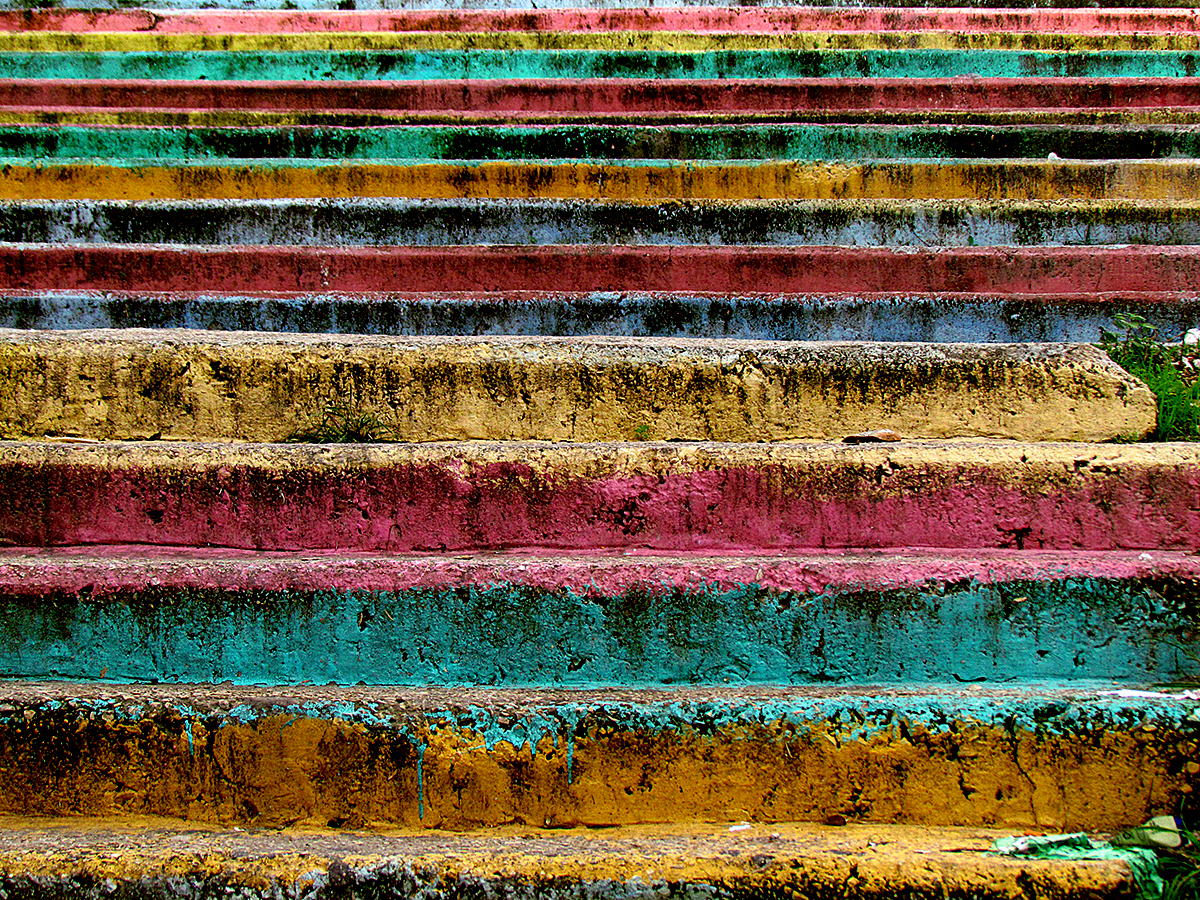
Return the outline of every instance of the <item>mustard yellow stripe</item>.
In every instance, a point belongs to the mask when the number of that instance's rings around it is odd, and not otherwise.
[[[0,179],[0,199],[219,199],[381,197],[442,198],[574,198],[656,202],[671,199],[970,199],[995,200],[1116,199],[1164,200],[1200,197],[1200,166],[1190,161],[1097,162],[1093,163],[987,162],[966,164],[910,163],[857,164],[773,162],[754,165],[643,165],[491,163],[472,165],[438,164],[391,165],[363,164],[295,167],[233,166],[5,165]]]
[[[368,51],[539,50],[577,50],[671,52],[695,52],[728,50],[1009,50],[1068,52],[1193,51],[1200,49],[1200,34],[1134,34],[1098,35],[996,32],[811,32],[770,34],[663,32],[626,31],[591,33],[553,32],[495,32],[491,33],[437,32],[324,32],[268,34],[190,34],[122,32],[0,32],[0,52],[195,52],[214,51],[237,52]]]
[[[586,122],[650,125],[662,123],[713,125],[737,123],[822,123],[1013,125],[1032,124],[1200,124],[1200,110],[1181,108],[1142,108],[1074,110],[871,110],[721,113],[665,112],[632,116],[626,114],[494,112],[484,114],[450,111],[410,112],[351,112],[343,110],[321,110],[290,112],[227,109],[203,110],[114,109],[54,110],[0,108],[0,123],[19,125],[76,125],[162,127],[346,126],[465,124],[564,124]]]

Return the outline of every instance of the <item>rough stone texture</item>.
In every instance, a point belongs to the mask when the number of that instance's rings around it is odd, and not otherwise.
[[[0,817],[0,890],[29,899],[195,900],[220,897],[321,898],[434,896],[454,900],[500,895],[518,900],[583,900],[599,896],[633,900],[680,900],[700,896],[724,900],[770,896],[801,896],[824,900],[914,900],[931,896],[962,900],[1017,900],[1031,892],[1048,900],[1090,900],[1095,897],[1124,898],[1136,895],[1130,871],[1122,862],[1015,861],[983,853],[994,839],[1006,834],[1000,830],[855,826],[751,825],[733,832],[727,825],[633,827],[587,830],[507,828],[457,835],[387,831],[253,830],[203,828],[174,821],[136,818],[26,820]]]
[[[154,682],[445,684],[595,684],[901,682],[1053,679],[1174,680],[1200,677],[1200,664],[1186,655],[1200,649],[1200,557],[1178,553],[1039,553],[1035,551],[899,552],[884,557],[853,553],[718,557],[703,555],[502,555],[445,559],[439,556],[256,556],[112,547],[43,554],[0,554],[0,676]]]
[[[445,32],[414,31],[315,33],[234,33],[82,32],[34,31],[0,32],[0,53],[89,53],[289,53],[358,51],[376,53],[443,51],[592,51],[613,53],[698,54],[722,51],[1000,51],[1018,52],[1045,51],[1102,56],[1133,51],[1149,53],[1194,52],[1200,48],[1200,36],[1188,33],[1129,34],[1107,33],[1098,35],[1000,31],[830,31],[711,33],[632,29],[617,31],[572,32],[554,31]]]
[[[833,814],[857,821],[1052,829],[1114,830],[1164,808],[1191,810],[1197,700],[1108,696],[1092,690],[971,686],[923,689],[686,689],[535,692],[469,689],[147,686],[9,684],[0,700],[0,812],[21,814],[156,815],[263,826],[389,823],[417,827],[459,829],[506,824],[567,826],[727,820],[822,821]]]
[[[740,111],[775,112],[806,110],[917,110],[924,116],[935,109],[992,110],[1077,108],[1089,111],[1136,108],[1154,109],[1197,106],[1200,78],[937,78],[847,79],[690,80],[615,78],[593,79],[517,79],[510,75],[503,79],[341,84],[329,81],[220,83],[175,81],[130,82],[24,78],[0,80],[0,106],[31,107],[41,110],[68,107],[104,107],[225,110],[426,110],[491,112],[616,113],[623,117],[686,110],[710,115]]]
[[[888,30],[990,32],[1063,32],[1067,34],[1175,34],[1200,32],[1191,11],[1165,8],[1127,10],[1065,9],[1061,8],[992,10],[903,8],[884,12],[878,8],[660,6],[645,8],[371,10],[337,11],[263,10],[226,12],[130,9],[110,11],[42,8],[0,11],[0,31],[141,32],[160,34],[235,34],[367,31],[390,32],[602,31],[666,31],[772,33],[812,31],[883,31]]]
[[[314,292],[308,294],[264,296],[247,293],[147,292],[0,290],[0,327],[31,329],[170,328],[388,335],[516,335],[704,337],[749,340],[935,342],[1094,342],[1117,313],[1140,316],[1166,337],[1180,336],[1200,322],[1200,298],[1185,292],[1130,292],[1064,295],[946,294],[723,294],[679,292],[506,292],[399,294]]]
[[[1190,200],[1200,194],[1200,164],[1178,159],[1074,161],[1059,160],[826,162],[776,160],[712,163],[662,161],[598,162],[485,161],[466,163],[356,161],[322,164],[310,160],[232,161],[228,164],[116,159],[98,163],[13,162],[0,183],[0,199],[248,199],[370,197],[452,198],[527,198],[666,201],[671,200],[828,200],[846,196],[864,199],[1053,200]]]
[[[884,247],[917,246],[956,247],[1136,244],[1189,245],[1200,244],[1200,203],[1179,201],[997,202],[947,201],[720,201],[655,204],[612,202],[600,204],[576,200],[520,200],[355,198],[336,200],[158,201],[21,201],[0,205],[0,241],[19,243],[137,243],[191,245],[432,246],[461,244],[544,245],[556,244],[679,245],[719,245]],[[730,126],[720,130],[734,140],[743,129]],[[1096,129],[1084,128],[1077,137],[1089,143]],[[593,126],[587,133],[602,137],[607,129]],[[450,136],[479,129],[443,129]],[[1144,135],[1157,146],[1157,127]],[[1062,129],[1038,128],[1049,137]]]
[[[463,443],[346,446],[193,444],[157,442],[100,444],[0,443],[0,541],[19,546],[126,543],[271,549],[347,549],[404,552],[534,547],[700,549],[710,550],[852,548],[1195,549],[1200,543],[1200,444],[1121,445],[960,441],[876,445],[627,443],[623,444]]]
[[[637,439],[754,442],[833,438],[875,428],[889,428],[909,438],[976,436],[1029,440],[1099,440],[1144,435],[1155,428],[1156,404],[1151,391],[1090,345],[797,344],[644,338],[406,338],[205,332],[78,331],[61,333],[2,331],[0,335],[0,430],[7,439],[64,435],[110,440],[162,439],[273,442],[304,432],[336,404],[343,429],[358,418],[379,423],[380,436],[401,441],[476,440],[600,441]]]
[[[298,293],[395,292],[475,295],[502,292],[692,292],[720,294],[911,294],[1072,295],[1179,292],[1193,294],[1200,279],[1200,249],[1194,246],[955,248],[565,245],[539,246],[350,247],[162,247],[135,245],[0,245],[0,290],[223,293],[250,292],[291,297]]]

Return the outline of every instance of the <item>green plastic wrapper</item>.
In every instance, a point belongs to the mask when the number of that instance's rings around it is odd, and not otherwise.
[[[991,852],[1007,856],[1036,859],[1087,860],[1118,860],[1126,862],[1132,870],[1133,878],[1140,900],[1161,900],[1164,884],[1159,874],[1156,854],[1151,849],[1128,847],[1115,847],[1107,842],[1095,840],[1081,833],[1026,836],[1000,838],[993,842]]]

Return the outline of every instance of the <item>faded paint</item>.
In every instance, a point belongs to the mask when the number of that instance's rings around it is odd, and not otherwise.
[[[320,128],[184,128],[0,127],[0,157],[48,160],[95,158],[99,161],[140,159],[417,160],[734,160],[757,159],[822,160],[969,158],[1046,159],[1050,151],[1065,159],[1150,159],[1200,156],[1200,128],[1182,126],[1111,127],[1083,126],[920,126],[715,124],[706,126],[548,126]]]
[[[701,112],[674,110],[655,112],[540,112],[536,110],[432,110],[364,111],[334,109],[298,111],[223,109],[164,110],[122,107],[102,108],[57,108],[0,106],[0,125],[89,125],[107,127],[288,127],[356,128],[401,126],[564,125],[589,124],[656,126],[764,124],[818,124],[1006,126],[1066,125],[1123,127],[1150,126],[1186,126],[1200,124],[1200,109],[1175,107],[1159,108],[1090,109],[1072,108],[1013,110],[826,110]]]
[[[512,823],[566,826],[697,820],[819,821],[834,813],[856,821],[1112,830],[1162,808],[1191,810],[1186,762],[1194,758],[1193,701],[1114,699],[1088,692],[1039,688],[887,690],[697,690],[535,693],[456,690],[151,687],[140,688],[11,686],[0,711],[0,811],[19,814],[144,814],[265,826],[341,822],[356,827],[377,823],[457,829]],[[417,790],[417,759],[422,759],[423,792]]]
[[[692,7],[673,8],[465,9],[304,12],[296,10],[221,11],[209,9],[200,12],[146,9],[77,11],[45,8],[0,11],[0,31],[131,32],[162,34],[257,34],[324,32],[671,31],[771,34],[804,31],[873,31],[1060,32],[1068,34],[1183,34],[1200,32],[1200,26],[1189,10],[1155,9],[1120,10],[1104,9],[901,9],[814,7]]]
[[[627,78],[708,79],[948,78],[972,75],[981,78],[1043,78],[1062,77],[1110,79],[1189,78],[1197,74],[1200,54],[1195,51],[1106,51],[1067,53],[1011,50],[718,50],[678,53],[666,51],[516,50],[233,52],[7,52],[0,56],[0,78],[220,80],[306,81],[311,80],[368,81],[451,79],[570,79]]]
[[[19,243],[97,243],[287,245],[351,247],[356,245],[585,244],[721,244],[849,246],[1092,246],[1110,244],[1200,245],[1200,201],[979,202],[963,201],[716,201],[658,204],[564,200],[354,198],[337,200],[151,201],[17,201],[0,204],[0,241]]]
[[[1183,293],[1139,293],[1058,295],[934,294],[735,295],[631,292],[563,293],[498,292],[474,294],[354,294],[321,292],[293,295],[208,294],[178,291],[167,294],[118,292],[0,291],[0,327],[41,329],[172,328],[385,335],[608,335],[722,338],[752,340],[944,342],[1093,342],[1117,313],[1140,315],[1166,337],[1177,337],[1200,324],[1200,298]]]
[[[1130,867],[1121,861],[1014,860],[983,852],[1002,830],[877,825],[831,827],[784,824],[748,826],[731,833],[727,825],[648,826],[583,830],[507,828],[452,834],[391,829],[348,833],[307,828],[272,831],[207,828],[144,817],[27,820],[0,818],[0,890],[33,900],[70,896],[86,900],[131,896],[193,900],[210,896],[310,897],[435,895],[453,900],[495,895],[570,900],[599,896],[621,900],[677,900],[697,896],[827,896],[832,884],[846,900],[891,900],[896,897],[936,895],[951,900],[1011,900],[1025,888],[1058,900],[1133,896]]]
[[[391,292],[477,295],[481,292],[696,292],[722,295],[900,293],[927,296],[946,292],[997,295],[1088,295],[1149,292],[1193,295],[1200,280],[1200,246],[948,248],[697,246],[469,246],[352,248],[271,246],[174,248],[140,245],[95,245],[73,246],[0,245],[0,290],[195,292],[202,283],[204,292],[303,293]]]
[[[212,896],[329,898],[349,895],[394,896],[435,894],[448,900],[500,895],[565,900],[599,896],[621,900],[680,900],[696,896],[826,896],[832,884],[846,900],[888,900],[900,896],[940,896],[949,900],[1009,900],[1025,888],[1058,900],[1134,896],[1130,867],[1121,861],[1014,860],[985,852],[991,841],[1005,833],[995,829],[847,825],[839,828],[785,824],[748,826],[732,833],[727,825],[649,826],[583,830],[486,829],[467,834],[417,833],[392,829],[348,833],[307,828],[278,831],[206,828],[148,817],[32,819],[0,818],[0,888],[12,896],[43,900],[66,895],[84,900],[131,896],[193,900]]]
[[[961,441],[852,446],[841,444],[601,444],[485,443],[333,446],[134,443],[96,444],[0,444],[0,539],[13,546],[48,546],[119,543],[264,549],[347,549],[401,552],[553,547],[722,550],[842,548],[1194,549],[1200,541],[1200,444],[1112,445]]]
[[[0,31],[0,53],[263,53],[441,51],[604,51],[691,54],[731,51],[990,51],[1080,53],[1094,54],[1188,52],[1200,50],[1200,35],[1190,33],[1080,34],[998,31],[793,31],[769,33],[735,32],[645,31],[631,30],[580,32],[518,30],[474,32],[407,31],[371,32],[199,33],[120,32]]]
[[[927,115],[938,110],[990,111],[1082,109],[1103,111],[1136,109],[1157,113],[1164,108],[1200,106],[1200,78],[932,78],[927,74],[904,78],[865,80],[856,76],[842,79],[817,78],[756,80],[652,79],[611,78],[566,80],[515,80],[509,72],[500,80],[475,80],[342,83],[324,80],[306,82],[116,81],[23,77],[0,80],[0,106],[41,110],[113,107],[176,110],[338,110],[349,112],[416,110],[556,114],[614,114],[621,116],[687,111],[709,115],[725,112],[801,112],[907,110]]]
[[[655,578],[612,595],[595,588],[553,590],[503,582],[463,581],[400,591],[345,590],[287,591],[238,590],[221,577],[201,588],[147,587],[97,594],[94,588],[37,595],[11,583],[0,595],[0,677],[153,683],[180,682],[392,684],[566,685],[901,683],[1102,679],[1141,682],[1200,678],[1200,665],[1187,657],[1200,630],[1200,573],[1189,580],[1072,578],[1035,581],[937,583],[884,590],[777,591],[758,584],[671,586]]]
[[[0,199],[233,199],[379,197],[450,198],[543,198],[651,201],[675,199],[756,200],[908,199],[979,200],[1194,200],[1200,193],[1200,163],[1193,160],[1063,161],[875,162],[733,161],[703,164],[658,160],[564,163],[515,161],[444,163],[331,162],[288,158],[265,163],[233,160],[224,165],[185,160],[160,164],[139,160],[84,164],[46,164],[0,159]]]
[[[1148,434],[1156,425],[1156,401],[1150,390],[1093,347],[1082,345],[926,345],[744,342],[654,338],[422,338],[157,331],[40,332],[0,331],[0,434],[7,439],[67,435],[104,440],[283,441],[313,426],[332,403],[348,407],[349,415],[378,423],[385,436],[398,441],[479,440],[607,441],[636,439],[753,442],[832,438],[885,427],[911,438],[994,437],[1020,440],[1102,440]]]

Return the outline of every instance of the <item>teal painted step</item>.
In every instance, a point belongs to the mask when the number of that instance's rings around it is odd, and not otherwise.
[[[1098,679],[1160,681],[1200,675],[1200,666],[1179,649],[1199,624],[1194,601],[1200,580],[1080,577],[1013,580],[999,583],[957,582],[889,589],[779,590],[753,583],[683,587],[640,585],[617,591],[471,582],[398,590],[242,590],[215,582],[212,587],[125,589],[95,597],[88,588],[27,595],[11,585],[0,599],[0,676],[44,680],[100,678],[120,682],[175,682],[541,685],[880,682],[899,683]]]
[[[919,50],[907,51],[721,51],[690,53],[623,51],[514,51],[476,50],[412,52],[326,51],[261,53],[193,52],[4,53],[0,58],[0,78],[239,80],[360,80],[369,81],[454,79],[647,78],[713,79],[722,78],[928,78],[972,75],[987,78],[1069,77],[1088,78],[1143,77],[1190,77],[1200,71],[1200,53],[1189,51],[1064,53],[1048,52]]]
[[[449,159],[696,159],[1027,158],[1045,159],[1052,152],[1062,158],[1109,159],[1200,157],[1200,128],[1169,126],[1098,127],[1078,126],[1047,127],[742,125],[736,126],[638,127],[630,126],[314,128],[104,128],[73,126],[0,126],[0,155],[15,158],[160,158]]]

